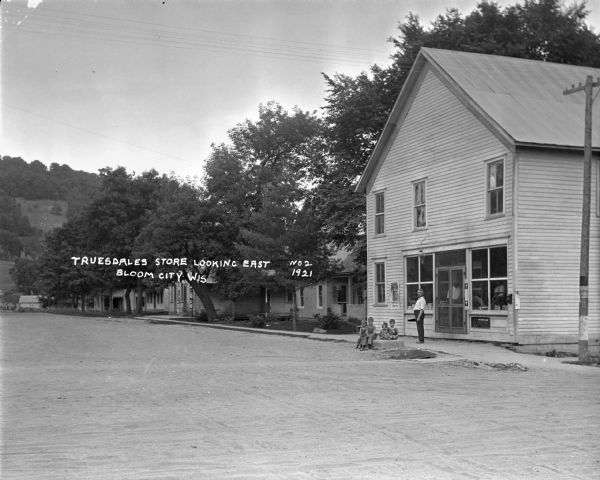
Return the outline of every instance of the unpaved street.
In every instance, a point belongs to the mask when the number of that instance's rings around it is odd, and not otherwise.
[[[459,362],[397,361],[379,359],[374,352],[358,352],[349,344],[219,330],[192,326],[150,324],[134,319],[114,320],[35,314],[1,314],[2,479],[103,479],[499,479],[600,479],[600,369],[589,367],[512,371],[472,368]]]

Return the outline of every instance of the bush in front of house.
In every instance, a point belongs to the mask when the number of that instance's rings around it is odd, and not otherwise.
[[[265,317],[261,315],[251,315],[249,319],[251,329],[252,328],[265,328],[267,323]]]
[[[326,313],[328,314],[322,315],[318,314],[314,316],[319,320],[319,328],[326,330],[335,330],[340,328],[342,320],[337,314],[330,312]]]

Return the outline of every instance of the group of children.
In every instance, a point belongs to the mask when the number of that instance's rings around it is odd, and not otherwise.
[[[369,317],[367,320],[363,319],[359,331],[359,337],[356,343],[356,348],[360,350],[372,349],[374,340],[377,336],[382,340],[394,340],[398,338],[399,334],[398,330],[395,326],[395,320],[391,319],[388,326],[387,322],[383,322],[380,332],[377,334],[373,321],[373,317]]]

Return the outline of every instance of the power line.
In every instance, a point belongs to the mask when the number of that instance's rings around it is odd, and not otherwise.
[[[217,51],[229,53],[244,53],[275,58],[292,58],[310,62],[327,61],[336,61],[351,64],[363,65],[367,61],[365,49],[360,53],[358,49],[335,47],[337,50],[314,50],[314,46],[324,46],[307,42],[296,42],[278,39],[276,44],[269,43],[265,44],[266,37],[260,38],[260,42],[252,41],[238,41],[231,37],[237,36],[243,39],[243,35],[198,29],[211,35],[181,33],[184,29],[173,30],[158,24],[146,22],[124,21],[126,23],[159,26],[161,30],[150,30],[133,27],[125,29],[122,24],[123,20],[110,17],[92,16],[109,20],[109,22],[97,23],[71,16],[59,16],[40,13],[35,16],[30,16],[28,22],[16,27],[21,32],[38,34],[83,37],[122,43],[185,49]],[[36,21],[37,17],[58,20],[59,25]],[[364,60],[356,59],[360,54]]]
[[[325,48],[329,50],[333,50],[346,51],[352,53],[362,52],[371,55],[371,49],[330,44],[325,44],[316,42],[298,41],[279,38],[244,34],[199,28],[182,27],[180,26],[174,27],[163,24],[137,20],[90,14],[86,14],[79,12],[67,11],[53,8],[53,12],[63,13],[64,15],[60,16],[52,15],[48,13],[40,11],[36,11],[36,15],[39,15],[56,18],[64,18],[65,15],[71,15],[76,17],[93,18],[97,18],[107,20],[115,25],[119,22],[134,24],[145,25],[178,32],[185,30],[195,33],[200,32],[205,32],[212,35],[226,35],[232,37],[238,37],[248,39],[256,39],[260,41],[264,41],[302,45]]]

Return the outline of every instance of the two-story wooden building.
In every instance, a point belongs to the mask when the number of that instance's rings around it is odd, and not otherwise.
[[[584,93],[564,95],[563,90],[586,80],[586,76],[600,77],[598,69],[497,56],[423,48],[416,60],[356,189],[366,194],[368,249],[367,313],[379,323],[394,317],[406,335],[416,335],[415,323],[409,323],[419,286],[424,289],[427,306],[425,322],[426,337],[469,339],[526,344],[577,344],[579,329],[579,268],[583,189]],[[589,307],[588,327],[590,350],[597,348],[600,335],[600,105],[594,105],[593,165],[590,246]]]

